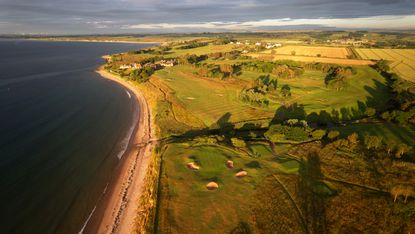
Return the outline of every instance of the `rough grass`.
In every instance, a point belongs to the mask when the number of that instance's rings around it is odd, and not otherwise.
[[[341,136],[345,137],[355,132],[357,133],[362,140],[365,134],[374,135],[382,137],[384,141],[388,142],[392,141],[398,143],[404,143],[410,146],[415,146],[415,129],[408,127],[400,126],[396,124],[390,123],[384,123],[370,124],[363,123],[359,124],[350,124],[346,126],[342,127],[336,128],[341,134]]]
[[[227,233],[237,226],[240,221],[248,222],[252,215],[250,205],[257,185],[270,171],[274,172],[281,171],[279,165],[274,159],[268,146],[258,145],[253,146],[256,150],[261,151],[261,156],[257,159],[223,146],[213,145],[196,145],[189,147],[184,144],[170,144],[163,155],[163,172],[166,189],[162,190],[159,214],[164,220],[159,221],[158,232],[163,233],[167,231],[174,233]],[[219,184],[219,188],[214,191],[207,190],[204,185],[213,180]],[[195,162],[200,166],[200,170],[196,171],[189,170],[185,165],[189,162]],[[242,169],[248,172],[248,176],[243,178],[236,178],[235,174]],[[227,168],[225,164],[227,160],[231,160],[235,163],[233,169]]]

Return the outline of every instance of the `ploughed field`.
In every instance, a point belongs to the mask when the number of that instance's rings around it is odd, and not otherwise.
[[[415,82],[415,49],[371,49],[358,48],[355,49],[361,58],[364,59],[378,60],[382,59],[390,61],[390,66],[393,71],[403,78],[410,81]]]

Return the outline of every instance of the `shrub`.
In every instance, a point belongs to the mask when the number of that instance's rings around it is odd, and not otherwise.
[[[322,129],[316,129],[318,130],[314,130],[311,134],[312,138],[315,139],[321,139],[326,135],[326,131]]]
[[[245,141],[237,138],[231,138],[232,145],[237,148],[242,148],[246,147],[246,145]]]
[[[332,140],[336,138],[340,135],[340,132],[338,131],[333,130],[329,132],[327,136],[328,138]]]

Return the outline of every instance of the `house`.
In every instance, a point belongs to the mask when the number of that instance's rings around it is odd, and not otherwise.
[[[238,45],[240,45],[242,43],[238,41],[238,42],[235,43]]]
[[[123,64],[118,68],[123,69],[129,69],[133,67],[129,64]]]
[[[255,45],[257,46],[261,46],[263,44],[260,42],[256,42]]]
[[[161,60],[156,63],[159,64],[164,67],[174,67],[172,66],[177,65],[177,61],[173,59],[169,60]]]
[[[141,69],[142,67],[143,66],[139,63],[134,63],[132,64],[131,64],[133,69]]]
[[[141,69],[142,67],[143,66],[139,63],[133,63],[129,64],[123,64],[118,68],[123,69]]]

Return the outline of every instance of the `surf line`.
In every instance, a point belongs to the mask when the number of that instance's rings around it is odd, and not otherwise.
[[[129,99],[131,99],[131,95],[129,91],[127,90],[125,90],[126,94],[128,95]]]

